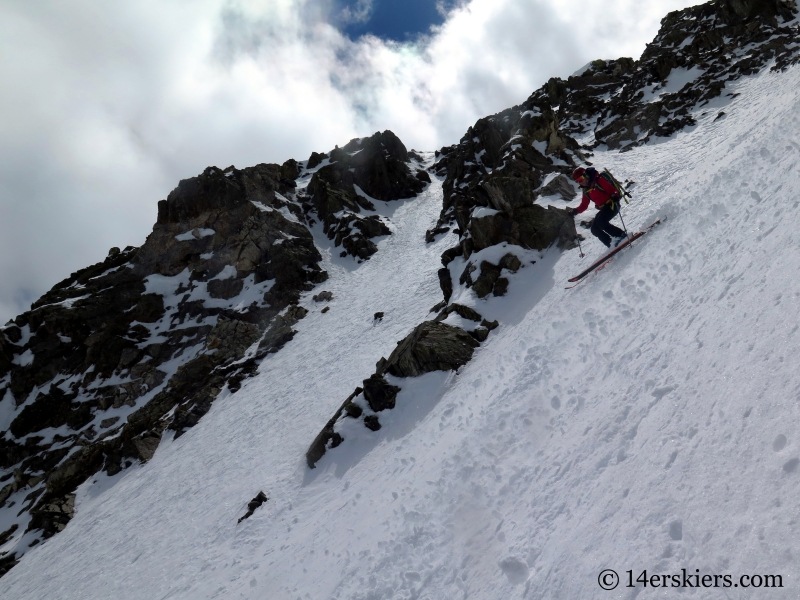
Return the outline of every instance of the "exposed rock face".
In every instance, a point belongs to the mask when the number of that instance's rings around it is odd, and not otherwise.
[[[157,223],[142,248],[112,249],[105,261],[72,274],[33,304],[32,309],[0,329],[0,399],[13,416],[9,429],[0,440],[0,510],[6,509],[20,524],[8,537],[21,537],[26,513],[31,516],[27,528],[43,540],[64,529],[73,514],[75,488],[100,469],[112,475],[135,462],[151,460],[166,429],[174,430],[177,437],[200,420],[224,386],[235,392],[265,354],[276,351],[295,335],[292,327],[306,312],[295,304],[302,293],[328,277],[318,264],[321,258],[302,219],[303,209],[291,199],[298,168],[291,160],[283,166],[262,164],[242,170],[209,168],[200,176],[182,181],[166,200],[159,202]],[[17,548],[2,561],[7,568],[28,548]]]
[[[472,253],[504,242],[531,249],[544,250],[555,243],[560,249],[569,249],[573,247],[576,234],[573,220],[565,211],[551,206],[546,208],[532,204],[484,217],[471,219],[467,229],[471,235],[471,244],[465,244],[465,255],[467,259]]]
[[[521,266],[521,262],[518,257],[510,253],[503,256],[497,265],[487,261],[480,261],[480,272],[473,277],[478,270],[473,262],[468,262],[459,282],[467,287],[472,287],[476,295],[480,298],[485,298],[490,292],[495,296],[503,296],[507,291],[510,280],[501,276],[504,268],[511,273],[516,273]],[[441,314],[449,314],[449,310],[455,305],[451,305]],[[462,310],[456,310],[463,318],[471,318],[464,315]]]
[[[457,327],[434,321],[426,321],[420,325],[399,344],[386,361],[380,364],[378,372],[383,373],[387,372],[398,377],[414,377],[433,371],[455,370],[467,363],[471,359],[474,349],[480,345],[465,331]]]
[[[344,248],[344,253],[365,260],[378,250],[371,238],[392,234],[382,218],[375,214],[364,214],[376,210],[372,200],[387,201],[413,197],[423,190],[430,179],[426,172],[422,178],[409,168],[410,156],[402,142],[389,130],[367,138],[351,140],[345,147],[336,149],[330,153],[330,164],[321,167],[313,175],[307,187],[306,206],[322,222],[324,233],[338,245]],[[313,155],[306,168],[311,169],[322,163]]]
[[[754,73],[774,59],[773,71],[797,63],[799,51],[795,44],[799,27],[784,25],[795,17],[791,3],[780,0],[718,0],[671,13],[662,20],[659,33],[637,62],[624,58],[613,61],[596,61],[581,75],[564,81],[556,79],[530,97],[526,104],[548,102],[559,105],[558,118],[566,135],[595,133],[591,145],[605,144],[611,149],[628,149],[647,142],[654,136],[665,137],[695,122],[689,111],[720,95],[726,82]],[[689,74],[686,85],[670,85]]]
[[[541,196],[559,195],[564,200],[569,202],[575,198],[578,191],[578,186],[568,177],[560,173],[547,184],[543,186],[540,192]]]

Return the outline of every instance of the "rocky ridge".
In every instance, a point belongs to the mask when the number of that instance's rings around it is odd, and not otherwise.
[[[132,464],[149,461],[166,433],[176,437],[197,424],[223,389],[236,393],[244,378],[254,374],[260,361],[292,339],[295,325],[307,312],[297,304],[302,294],[328,278],[310,228],[320,219],[328,235],[360,261],[378,250],[371,238],[390,234],[386,218],[375,215],[372,199],[391,200],[413,196],[424,188],[429,175],[411,172],[421,158],[409,154],[398,138],[387,131],[334,150],[324,159],[316,152],[307,163],[290,160],[282,165],[262,164],[246,169],[208,167],[200,176],[184,180],[158,206],[158,219],[143,247],[113,248],[103,262],[78,271],[46,293],[27,311],[0,329],[0,401],[6,424],[0,443],[0,576],[13,566],[26,550],[62,530],[73,516],[76,487],[100,471],[111,477]]]
[[[691,112],[700,110],[725,92],[725,84],[770,66],[772,70],[781,70],[800,61],[800,29],[796,6],[781,0],[717,0],[669,14],[662,20],[660,31],[638,61],[628,58],[594,61],[578,74],[565,80],[552,78],[522,104],[477,121],[456,145],[441,148],[430,171],[445,177],[443,206],[438,223],[426,236],[429,242],[454,226],[460,243],[444,252],[439,277],[444,299],[438,310],[446,306],[457,286],[472,287],[479,298],[506,293],[508,280],[498,274],[506,265],[483,260],[480,251],[501,245],[541,249],[554,238],[561,249],[571,248],[577,235],[563,209],[541,206],[555,196],[566,201],[576,199],[578,188],[567,176],[578,165],[590,165],[595,148],[628,151],[657,137],[665,137],[697,124]]]
[[[376,212],[375,201],[389,201],[416,196],[431,180],[427,172],[421,168],[421,157],[415,153],[409,153],[398,137],[388,130],[366,138],[355,138],[343,147],[334,149],[329,155],[314,153],[300,171],[300,188],[298,198],[310,217],[310,224],[314,225],[314,218],[322,223],[324,234],[342,248],[341,257],[349,255],[365,261],[378,250],[372,239],[392,233],[383,218]],[[408,164],[414,165],[414,174]]]
[[[665,137],[696,123],[690,112],[702,107],[723,94],[726,83],[757,72],[769,64],[773,70],[783,69],[800,61],[800,25],[797,21],[797,7],[783,0],[717,0],[669,14],[662,20],[660,31],[637,62],[630,58],[594,61],[579,74],[566,79],[552,78],[520,105],[475,122],[458,144],[440,149],[433,171],[446,177],[444,206],[437,227],[429,232],[432,236],[456,222],[466,254],[470,249],[470,216],[475,207],[490,207],[504,212],[514,208],[521,198],[546,196],[556,192],[569,198],[571,182],[563,177],[579,164],[591,164],[592,150],[600,146],[627,151],[656,137]],[[528,180],[510,183],[509,179]]]
[[[542,251],[553,245],[564,251],[574,247],[579,238],[572,218],[561,208],[543,205],[556,196],[567,202],[577,198],[578,187],[567,177],[577,165],[588,164],[597,147],[625,151],[696,124],[691,112],[723,94],[726,82],[757,72],[772,62],[772,69],[783,69],[799,60],[797,8],[781,0],[716,0],[665,16],[660,31],[638,61],[628,58],[595,61],[566,81],[554,77],[522,104],[477,121],[457,144],[436,151],[436,163],[428,170],[445,178],[443,205],[438,223],[425,234],[428,243],[451,231],[458,235],[458,244],[443,252],[438,276],[444,300],[433,308],[434,319],[421,324],[399,343],[389,358],[380,358],[373,374],[346,399],[309,447],[305,458],[312,469],[327,450],[342,444],[345,419],[359,419],[368,429],[380,430],[379,412],[393,408],[404,378],[438,370],[455,370],[470,360],[474,350],[498,324],[487,322],[478,311],[480,303],[469,306],[450,302],[455,295],[462,299],[467,288],[478,300],[507,294],[513,273],[522,267],[529,251]]]

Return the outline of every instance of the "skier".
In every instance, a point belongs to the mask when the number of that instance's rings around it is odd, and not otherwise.
[[[598,173],[593,167],[586,168],[578,167],[573,172],[571,177],[583,189],[582,202],[577,208],[567,208],[568,215],[574,216],[583,212],[588,208],[590,200],[594,202],[598,210],[591,228],[591,233],[595,236],[607,247],[614,248],[627,239],[627,234],[621,229],[610,223],[610,220],[618,214],[620,209],[620,195],[615,185],[603,174]]]

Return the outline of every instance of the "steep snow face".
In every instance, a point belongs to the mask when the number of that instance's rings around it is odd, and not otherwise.
[[[328,257],[330,312],[306,298],[309,313],[292,343],[262,364],[259,373],[234,396],[217,401],[201,424],[171,444],[164,441],[147,467],[129,471],[116,482],[100,481],[80,491],[76,516],[59,536],[31,552],[0,582],[2,598],[304,598],[632,598],[643,589],[627,589],[627,573],[729,575],[736,585],[741,575],[782,575],[784,588],[768,592],[771,598],[797,597],[800,576],[797,514],[800,495],[799,381],[800,237],[795,216],[800,200],[800,67],[782,74],[766,73],[734,83],[728,91],[741,94],[723,108],[704,107],[692,131],[622,154],[596,152],[595,163],[636,182],[634,201],[623,214],[632,229],[661,217],[667,220],[632,249],[570,291],[563,284],[603,250],[595,239],[583,244],[587,257],[551,252],[511,278],[509,297],[474,304],[491,310],[502,324],[458,374],[428,374],[404,390],[379,432],[362,431],[347,447],[328,454],[309,472],[302,455],[321,425],[349,393],[440,298],[436,277],[439,253],[451,243],[450,234],[427,246],[423,235],[441,208],[441,186],[435,182],[421,197],[398,206],[392,220],[398,227],[369,262],[349,271]],[[615,593],[602,592],[597,577],[603,569],[615,569],[623,579]],[[270,498],[249,520],[235,524],[259,489]],[[692,597],[719,598],[722,590],[700,588]],[[751,590],[736,589],[733,597],[754,597]],[[376,310],[386,313],[381,323],[372,322]]]

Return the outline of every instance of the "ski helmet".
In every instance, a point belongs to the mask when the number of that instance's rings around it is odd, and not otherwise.
[[[582,167],[577,167],[572,173],[571,177],[575,182],[581,183],[582,179],[586,176],[586,169]]]

